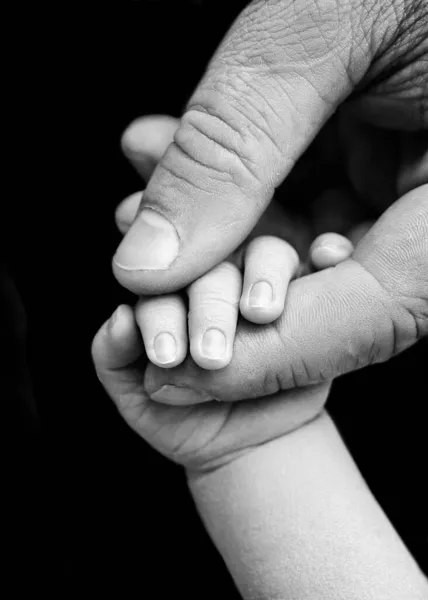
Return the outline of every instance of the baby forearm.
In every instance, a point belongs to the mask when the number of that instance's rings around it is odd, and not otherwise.
[[[349,600],[421,600],[428,597],[428,586],[426,580],[365,484],[330,418],[326,414],[292,433],[255,448],[229,464],[208,473],[188,473],[189,486],[206,527],[245,599],[339,600],[345,598]]]

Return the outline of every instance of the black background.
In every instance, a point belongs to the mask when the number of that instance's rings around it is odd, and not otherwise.
[[[120,9],[101,9],[94,15],[65,9],[59,14],[18,17],[11,25],[14,33],[12,78],[7,95],[12,101],[11,113],[12,143],[6,148],[11,159],[12,190],[4,198],[3,233],[5,265],[20,295],[27,319],[27,358],[32,384],[32,394],[18,353],[23,319],[19,302],[4,278],[1,330],[5,353],[2,402],[4,437],[13,434],[5,456],[12,469],[12,485],[5,485],[5,496],[11,500],[11,512],[4,512],[4,526],[12,526],[12,544],[5,544],[16,591],[25,585],[64,597],[71,593],[107,593],[119,589],[119,597],[164,598],[238,597],[220,559],[199,523],[181,471],[149,448],[122,423],[94,375],[89,352],[93,334],[119,303],[131,299],[110,274],[110,259],[120,239],[113,222],[114,206],[126,195],[142,187],[140,179],[121,155],[119,142],[122,130],[138,115],[153,113],[179,115],[211,54],[243,2],[176,2],[123,2]],[[331,411],[372,490],[421,566],[427,550],[426,491],[426,423],[423,413],[426,402],[427,343],[423,344],[384,364],[339,379],[329,402]],[[8,406],[13,408],[12,418],[6,416]]]

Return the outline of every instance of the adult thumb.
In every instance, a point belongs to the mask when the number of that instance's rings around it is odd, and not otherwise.
[[[266,326],[241,325],[237,333],[232,361],[226,368],[218,371],[204,371],[189,360],[182,365],[170,370],[149,366],[146,373],[146,388],[155,400],[178,404],[186,397],[179,388],[185,387],[204,392],[203,400],[208,396],[227,401],[266,396],[277,391],[324,381],[370,364],[387,360],[428,334],[428,183],[410,192],[388,209],[358,245],[352,258],[333,268],[295,280],[289,287],[284,313],[277,322]]]
[[[334,1],[321,11],[316,0],[253,1],[240,15],[220,46],[185,110],[174,138],[150,179],[136,220],[119,247],[113,261],[114,272],[120,283],[136,293],[153,294],[182,288],[232,253],[248,235],[272,198],[274,191],[338,105],[352,90],[351,82],[359,81],[368,67],[374,50],[362,22],[360,0],[354,0],[352,9],[343,9]]]

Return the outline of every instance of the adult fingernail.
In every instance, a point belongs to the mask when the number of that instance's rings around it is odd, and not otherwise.
[[[203,391],[200,391],[185,387],[179,387],[172,385],[165,385],[149,396],[151,399],[158,402],[173,405],[184,405],[197,404],[211,401],[213,398]]]
[[[176,341],[172,334],[164,332],[157,335],[154,341],[154,351],[158,362],[162,364],[166,364],[174,361],[176,357],[177,352],[177,348]]]
[[[273,291],[271,286],[268,282],[264,281],[260,281],[253,285],[250,291],[249,300],[249,306],[252,308],[267,308],[271,305],[273,298]]]
[[[119,268],[126,270],[160,270],[167,269],[177,257],[179,252],[179,240],[177,232],[174,226],[160,214],[150,209],[144,209],[138,216],[132,225],[115,254],[114,261]]]
[[[202,339],[202,354],[207,358],[215,359],[219,359],[223,357],[226,351],[226,340],[225,336],[222,331],[214,328],[206,331]]]

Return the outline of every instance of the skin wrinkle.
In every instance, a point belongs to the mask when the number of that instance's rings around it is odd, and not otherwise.
[[[216,82],[220,92],[223,93],[233,101],[233,109],[238,111],[244,118],[245,132],[250,132],[250,136],[254,138],[253,128],[262,132],[281,153],[276,141],[272,134],[268,131],[263,130],[257,122],[257,117],[262,117],[269,129],[271,129],[269,121],[266,117],[264,111],[257,105],[250,104],[251,94],[247,96],[248,87],[260,95],[260,91],[249,82],[259,75],[259,70],[255,68],[250,69],[242,64],[242,68],[237,68],[233,70],[232,76],[227,79],[224,83]],[[280,116],[269,102],[267,98],[262,97],[262,105],[266,102],[279,122],[276,126],[283,123]],[[246,110],[249,106],[256,109],[256,113],[255,117],[250,116]],[[240,81],[244,87],[238,90],[237,85]],[[256,167],[259,161],[253,160],[252,163]]]
[[[390,358],[393,354],[393,345],[385,350],[384,344],[379,340],[377,331],[366,331],[366,336],[360,336],[358,347],[351,342],[348,344],[347,367],[347,372],[359,369],[372,364],[375,359],[379,362],[384,362]],[[394,323],[390,314],[391,310],[389,304],[382,301],[382,296],[374,294],[379,305],[383,305],[384,309],[382,312],[388,319],[390,323]],[[386,327],[383,327],[382,331],[386,331]]]
[[[213,294],[212,296],[207,299],[205,297],[203,302],[198,299],[198,312],[200,308],[207,308],[212,310],[212,304],[224,306],[228,308],[237,309],[239,305],[239,299],[236,301],[229,298],[221,298]],[[225,315],[221,310],[219,314],[211,315],[211,317],[205,317],[205,321],[208,323],[212,321],[214,323],[220,323],[220,318],[226,322],[221,324],[228,323],[229,319],[229,315]],[[189,310],[189,315],[193,316],[192,310]],[[204,296],[207,294],[203,293],[202,295]]]
[[[186,170],[181,171],[181,172],[177,169],[170,164],[163,164],[162,168],[171,175],[177,180],[187,184],[190,188],[195,189],[204,193],[210,193],[210,189],[205,188],[200,186],[196,183],[195,178],[192,179],[183,174]]]
[[[380,47],[379,52],[387,54],[396,47],[401,47],[405,50],[414,48],[418,33],[422,42],[426,36],[423,28],[427,26],[428,11],[425,5],[421,2],[418,3],[414,0],[410,3],[397,0],[390,5],[395,15],[395,21],[393,29],[394,34],[389,42],[387,42],[385,48]],[[386,11],[386,6],[380,5],[380,12]]]
[[[205,104],[199,104],[192,102],[187,107],[185,115],[193,110],[206,113],[213,117],[217,118],[224,123],[224,120],[217,110],[215,106],[209,106]],[[232,120],[226,122],[226,124],[238,134],[238,135],[244,143],[246,141],[242,136],[242,131],[241,127],[235,127]],[[220,93],[224,93],[224,90],[218,90],[214,87],[215,91],[220,91]],[[214,84],[216,85],[219,83],[215,80]]]
[[[228,120],[218,114],[213,116],[205,105],[196,105],[192,104],[192,108],[186,112],[182,122],[184,126],[190,126],[193,130],[213,143],[217,149],[224,153],[225,152],[232,158],[237,167],[233,168],[230,162],[230,174],[235,185],[239,188],[243,185],[241,181],[248,181],[248,177],[241,177],[239,172],[243,169],[249,175],[254,184],[254,180],[259,188],[261,185],[261,181],[258,175],[249,165],[254,164],[255,161],[247,158],[247,153],[243,151],[242,146],[238,148],[236,144],[231,142],[236,136],[236,130],[230,127]],[[225,130],[228,143],[214,135],[213,131],[206,120],[206,127],[202,127],[200,123],[196,123],[191,117],[195,113],[206,115],[206,119],[214,118],[221,123]],[[175,143],[180,147],[184,146],[184,142],[180,137],[180,130],[178,130],[175,137]],[[235,131],[235,135],[229,135],[228,129]]]
[[[224,83],[220,88],[220,82],[216,81],[216,86],[219,90],[221,95],[226,99],[229,97],[232,101],[231,105],[228,107],[229,113],[226,120],[230,120],[230,110],[243,116],[243,122],[241,122],[241,138],[244,139],[244,145],[248,147],[248,151],[243,156],[241,153],[241,160],[253,176],[257,183],[258,187],[263,186],[265,195],[272,196],[274,188],[278,184],[276,180],[272,181],[266,180],[266,173],[271,171],[260,166],[259,147],[260,140],[257,139],[253,131],[258,115],[251,117],[248,114],[248,102],[244,103],[243,99],[244,93],[233,94],[233,86],[227,86]],[[280,165],[283,161],[283,156],[278,156],[275,161]],[[253,193],[252,197],[252,201],[258,197],[257,193]],[[273,157],[268,151],[266,155]],[[270,147],[276,148],[276,144]]]
[[[209,125],[204,129],[201,125],[192,120],[192,115],[199,110],[194,108],[187,111],[182,121],[182,127],[189,127],[199,135],[213,143],[216,150],[224,153],[226,152],[232,160],[229,164],[229,173],[234,184],[238,188],[242,185],[241,180],[247,179],[236,175],[235,170],[238,174],[243,167],[248,174],[260,184],[259,180],[242,158],[242,150],[235,147],[230,143],[226,144],[224,139],[218,139],[210,129]],[[174,142],[187,156],[192,157],[190,147],[186,148],[184,139],[179,128],[175,136]],[[216,116],[215,118],[222,121],[225,126],[229,127],[227,122]],[[200,113],[208,116],[205,118],[212,118],[207,111]],[[238,167],[232,167],[236,163]]]
[[[313,378],[310,373],[309,368],[305,360],[301,359],[301,364],[305,373],[305,379],[308,385],[309,384],[310,384],[317,380],[317,377]]]
[[[283,149],[279,146],[273,132],[277,126],[284,126],[280,118],[266,96],[261,94],[257,86],[251,83],[252,74],[237,70],[234,85],[240,80],[244,86],[244,90],[237,90],[237,94],[232,96],[237,104],[236,109],[239,110],[238,105],[245,109],[240,111],[243,116],[247,119],[247,130],[253,138],[262,143],[267,139],[271,146],[277,153],[277,158],[278,162],[282,160],[283,154]],[[263,107],[270,107],[273,115],[280,121],[273,126],[267,115],[267,111]],[[255,113],[250,116],[244,111],[250,106]],[[252,99],[254,95],[261,96],[261,103]],[[261,118],[267,127],[261,127],[260,118]],[[248,94],[248,88],[253,92]],[[245,102],[241,99],[245,97]],[[253,164],[257,164],[254,159]]]
[[[280,375],[276,370],[267,370],[264,375],[262,387],[264,391],[263,393],[268,396],[277,393],[281,390],[281,386]]]
[[[180,428],[174,437],[181,437],[182,439],[173,445],[172,449],[170,450],[168,454],[172,460],[180,463],[186,460],[186,456],[192,455],[194,452],[191,448],[192,446],[192,439],[195,433],[199,431],[201,418],[197,419],[194,419],[190,431],[187,430],[184,435],[180,435]],[[224,425],[224,421],[219,428],[219,430],[212,433],[214,437],[219,434]],[[185,420],[181,428],[186,430],[186,422]],[[209,439],[207,443],[202,445],[201,450],[211,441]],[[186,449],[189,445],[190,449]]]
[[[366,273],[370,276],[377,285],[380,291],[378,294],[378,301],[384,306],[385,312],[388,316],[390,320],[391,331],[390,350],[383,356],[383,344],[378,341],[376,352],[368,350],[369,362],[365,363],[365,355],[361,354],[360,364],[357,368],[364,367],[365,364],[373,364],[373,360],[376,356],[378,362],[384,362],[390,358],[413,344],[414,339],[411,335],[412,340],[410,343],[406,342],[404,348],[402,340],[404,340],[409,336],[402,333],[404,331],[408,334],[409,328],[398,324],[402,320],[399,316],[404,316],[405,312],[396,304],[395,310],[391,311],[391,302],[393,299],[390,293],[383,285],[367,268],[363,267]],[[385,301],[386,296],[389,301]]]
[[[226,51],[226,56],[231,60],[237,61],[240,66],[247,69],[254,67],[256,73],[260,68],[260,62],[268,67],[270,75],[276,75],[276,68],[282,77],[291,74],[286,71],[296,71],[296,64],[297,56],[288,56],[288,62],[284,62],[285,57],[282,50],[284,35],[279,39],[272,38],[271,31],[268,30],[269,25],[265,25],[263,20],[263,30],[267,37],[267,43],[277,49],[273,54],[271,61],[269,58],[270,54],[263,51],[259,44],[255,45],[251,44],[248,49],[244,48],[238,49],[240,53],[236,56],[236,48],[231,51],[229,57]],[[315,68],[318,61],[313,59],[308,66],[306,57],[308,53],[307,43],[302,40],[300,35],[297,45],[301,45],[301,51],[305,57],[305,59],[303,67],[310,70]],[[329,61],[331,62],[331,52],[337,54],[337,38],[335,37],[331,44],[332,48],[326,52],[324,48],[320,58],[321,62],[325,64]],[[307,16],[305,11],[305,19],[302,25],[302,31],[306,32],[308,30],[307,21]],[[290,38],[289,31],[287,31],[286,40],[288,54],[290,51]],[[293,36],[296,29],[295,18],[292,23]],[[254,37],[254,31],[250,29],[248,34]],[[332,3],[336,10],[333,12],[337,13],[337,3]],[[319,23],[314,28],[318,33]],[[344,30],[343,23],[341,23],[340,31]],[[254,56],[254,47],[257,47],[257,52]],[[332,30],[338,31],[337,25]],[[325,14],[323,11],[323,19],[325,19]],[[312,18],[315,21],[316,16]],[[337,15],[335,21],[337,21]]]
[[[187,416],[193,412],[193,407],[181,407],[170,409],[170,414],[166,421],[153,428],[150,432],[150,423],[155,423],[159,417],[153,419],[153,412],[162,413],[164,407],[159,407],[153,402],[149,400],[148,410],[145,412],[149,415],[145,423],[140,418],[137,423],[144,431],[144,437],[153,441],[153,444],[161,446],[163,454],[168,457],[170,456],[170,447],[171,441],[169,435],[166,442],[162,440],[162,431],[166,428],[168,433],[171,425],[171,411],[175,409],[175,414],[179,414],[184,426],[188,425]]]
[[[307,55],[311,56],[311,63],[313,67],[319,61],[323,62],[330,57],[332,52],[336,53],[339,45],[338,40],[339,35],[343,36],[345,29],[344,18],[340,19],[340,27],[338,26],[339,2],[328,2],[330,9],[323,7],[322,12],[316,2],[309,3],[305,2],[296,2],[284,8],[281,21],[283,25],[279,28],[278,32],[274,31],[270,20],[268,24],[261,14],[262,25],[267,34],[269,49],[273,46],[276,50],[272,56],[270,63],[271,68],[280,65],[280,70],[285,58],[283,52],[286,47],[288,57],[290,65],[307,68]],[[319,56],[315,56],[314,51],[307,43],[319,39],[320,32],[324,39]],[[255,48],[253,44],[249,49],[251,59]],[[311,15],[310,6],[314,6],[317,14]],[[343,11],[343,17],[349,17],[349,10]],[[289,17],[286,8],[293,10],[293,14]],[[293,45],[294,36],[296,40]],[[297,8],[301,8],[300,13]],[[330,14],[334,16],[329,18]],[[330,30],[333,35],[329,34]]]
[[[290,353],[290,337],[285,338],[282,326],[277,319],[272,325],[275,332],[280,350],[280,356],[285,357],[285,361],[287,361],[287,357]],[[292,387],[302,387],[310,383],[310,378],[308,369],[303,359],[301,359],[301,364],[305,372],[305,376],[302,379],[302,375],[297,374],[292,360],[287,364],[291,377]],[[284,374],[278,374],[278,381],[280,385],[280,389],[284,389]],[[288,378],[286,386],[289,387],[289,380]]]
[[[252,136],[249,135],[249,131],[252,123],[248,116],[248,113],[244,110],[249,106],[244,104],[242,94],[234,93],[234,87],[228,84],[228,80],[222,81],[218,78],[215,82],[215,88],[226,100],[230,100],[231,102],[229,109],[231,109],[240,116],[238,120],[240,125],[240,135],[245,145],[250,145],[253,140]],[[258,161],[249,156],[247,156],[242,159],[250,163],[252,169],[256,169],[258,166]]]
[[[222,419],[222,423],[216,427],[216,433],[209,435],[209,439],[203,443],[202,451],[191,449],[191,444],[177,442],[178,445],[173,449],[175,456],[171,456],[171,443],[176,444],[171,438],[166,443],[159,436],[165,427],[165,423],[148,434],[155,445],[169,457],[182,464],[183,462],[195,469],[210,467],[214,461],[218,466],[235,458],[237,453],[232,450],[237,436],[229,434],[236,429],[235,422],[241,422],[241,414],[243,410],[245,415],[244,427],[240,429],[240,446],[245,446],[238,452],[241,453],[265,441],[265,426],[259,422],[264,416],[259,414],[260,407],[266,403],[264,399],[252,401],[252,407],[250,411],[242,404],[230,404],[226,406],[216,403],[211,404],[210,411],[215,413],[220,412]],[[314,386],[313,393],[308,396],[308,400],[303,407],[296,400],[293,391],[287,397],[292,404],[292,414],[289,432],[302,423],[313,420],[322,409],[327,390],[320,396],[320,386]],[[202,407],[194,409],[190,424],[184,420],[183,425],[174,437],[185,437],[189,443],[193,433],[198,431],[198,424],[201,425],[201,418],[206,412],[207,404],[202,411]],[[255,417],[261,427],[260,438],[254,439],[252,423]],[[161,407],[151,404],[153,410],[151,416],[154,420],[161,418],[163,412]],[[183,407],[168,410],[171,416],[171,410],[176,414],[179,421],[183,421]],[[272,398],[274,410],[282,409],[283,399]],[[186,452],[182,451],[183,446],[188,446]],[[266,427],[270,426],[269,418],[266,422]],[[199,448],[202,444],[196,440],[196,444]],[[158,412],[159,416],[153,415],[153,411]],[[154,439],[154,434],[158,435],[158,439]],[[217,443],[217,437],[223,438]],[[230,451],[224,451],[225,445]],[[224,436],[220,435],[224,430]],[[147,438],[147,432],[143,435]],[[282,431],[277,435],[282,435]],[[190,459],[190,455],[195,455]]]
[[[251,106],[256,110],[256,119],[250,121],[256,131],[261,131],[264,136],[271,142],[273,147],[277,149],[279,154],[282,155],[282,149],[280,148],[276,139],[272,132],[271,122],[268,117],[267,112],[263,107],[268,107],[277,120],[277,124],[281,125],[282,121],[281,117],[272,103],[269,99],[268,94],[262,94],[258,86],[252,82],[253,78],[253,75],[245,71],[238,71],[237,74],[247,90],[248,87],[253,93],[255,97],[260,97],[262,102],[258,103],[254,100],[254,104],[252,94],[249,94],[246,98],[246,102],[251,102]],[[262,128],[260,124],[257,121],[257,117],[261,117],[267,128]]]
[[[285,434],[279,433],[270,437],[268,441],[264,441],[257,440],[247,443],[238,450],[232,450],[231,448],[227,454],[215,456],[207,460],[197,454],[191,465],[186,465],[186,472],[189,474],[208,474],[214,470],[226,466],[241,456],[246,455],[257,450],[266,443],[279,439]],[[300,424],[293,425],[287,430],[287,434],[291,433],[299,428],[315,421],[324,415],[324,402],[318,402],[318,407],[315,411],[312,403],[308,406],[307,413],[302,419]],[[237,404],[234,410],[235,405],[231,403],[225,403],[231,409],[227,421],[224,425],[224,428],[228,426],[239,410]],[[260,400],[256,399],[252,401],[255,406],[264,400]],[[216,434],[218,436],[223,428]],[[215,439],[213,443],[215,446]]]
[[[288,4],[280,2],[265,2],[260,4],[258,10],[254,12],[254,16],[250,21],[253,26],[246,29],[246,35],[241,37],[246,44],[248,35],[248,51],[254,50],[253,42],[256,33],[260,42],[266,40],[269,47],[273,41],[276,44],[281,44],[286,36],[290,43],[290,36],[296,37],[300,42],[302,33],[307,34],[311,37],[318,37],[311,35],[311,30],[318,32],[319,25],[327,21],[327,15],[333,14],[337,17],[338,3],[334,1],[325,2],[325,6],[319,8],[319,2],[305,2],[298,1]],[[279,6],[277,11],[272,10],[272,4]],[[337,33],[337,27],[335,27],[333,32]],[[311,7],[315,8],[311,11]],[[292,10],[292,14],[288,13]],[[333,43],[335,46],[335,39]]]
[[[277,179],[272,182],[276,188],[281,182],[285,172],[289,171],[293,165],[294,162],[292,158],[287,155],[286,149],[280,147],[279,143],[275,139],[273,135],[268,138],[272,142],[272,146],[277,150],[280,155],[280,159],[278,163],[277,175]],[[261,116],[259,112],[254,116],[248,117],[247,112],[241,111],[248,123],[260,130],[265,134],[268,133],[258,125],[256,125],[259,116]],[[239,105],[243,105],[248,108],[248,95],[239,94],[236,98],[232,96],[235,100],[234,107],[235,110],[239,110]],[[292,114],[298,112],[292,104],[289,98],[288,103],[292,110],[287,112],[287,117],[289,121]],[[283,94],[282,101],[285,106],[285,95],[290,93],[284,86],[282,89]],[[280,129],[285,127],[284,119],[282,118]],[[273,131],[278,131],[278,125],[271,127]],[[293,127],[288,123],[288,129],[292,131]],[[246,97],[246,103],[245,106],[242,97]],[[280,86],[281,81],[278,77],[277,80]],[[263,102],[265,102],[265,97],[263,97]],[[257,106],[257,111],[261,110]],[[285,114],[285,108],[283,109]],[[251,161],[254,163],[257,161]]]
[[[178,153],[181,153],[192,162],[196,163],[198,165],[206,170],[210,174],[211,178],[213,170],[216,174],[216,176],[220,181],[233,182],[233,178],[229,177],[229,173],[223,169],[217,168],[214,165],[203,162],[199,159],[194,156],[187,151],[182,143],[179,147],[174,141],[173,143],[175,148]]]
[[[209,436],[207,440],[204,444],[200,445],[198,443],[198,449],[192,461],[196,465],[201,463],[204,464],[203,457],[208,448],[208,454],[210,446],[215,445],[215,441],[222,433],[226,429],[231,418],[231,414],[232,414],[235,408],[233,404],[229,404],[227,407],[227,412],[225,412],[221,422],[214,432]],[[217,451],[217,455],[214,455],[207,464],[212,464],[212,462],[217,461],[223,457],[218,455],[218,449]],[[225,455],[229,454],[231,450],[230,445],[226,450]],[[191,451],[187,453],[194,453],[194,452]],[[225,448],[222,446],[222,450]],[[183,459],[183,456],[180,457]]]
[[[359,95],[364,91],[365,103],[372,97],[384,96],[391,97],[395,102],[400,101],[400,87],[409,81],[408,89],[418,88],[417,81],[426,69],[422,64],[419,70],[418,64],[422,61],[417,59],[418,52],[427,55],[428,49],[428,12],[425,6],[421,3],[414,8],[415,3],[408,4],[396,1],[391,3],[380,3],[376,11],[378,27],[370,29],[379,38],[373,42],[371,46],[375,49],[373,62],[370,69],[370,76],[365,78],[358,87]],[[422,86],[421,91],[422,101],[416,102],[416,116],[410,120],[415,123],[414,127],[427,127],[428,118],[427,114],[427,108],[423,100],[426,96],[426,92]],[[422,52],[418,47],[424,42],[427,49],[422,48]],[[411,64],[410,73],[406,67]],[[393,18],[395,23],[390,24]]]
[[[350,41],[348,45],[346,55],[345,52],[346,45],[339,54],[343,56],[344,65],[349,84],[354,93],[358,87],[370,68],[373,55],[373,49],[374,43],[372,39],[373,31],[372,25],[369,22],[371,11],[364,12],[363,8],[366,4],[363,3],[358,18],[354,19],[350,19],[350,30],[349,35]]]

